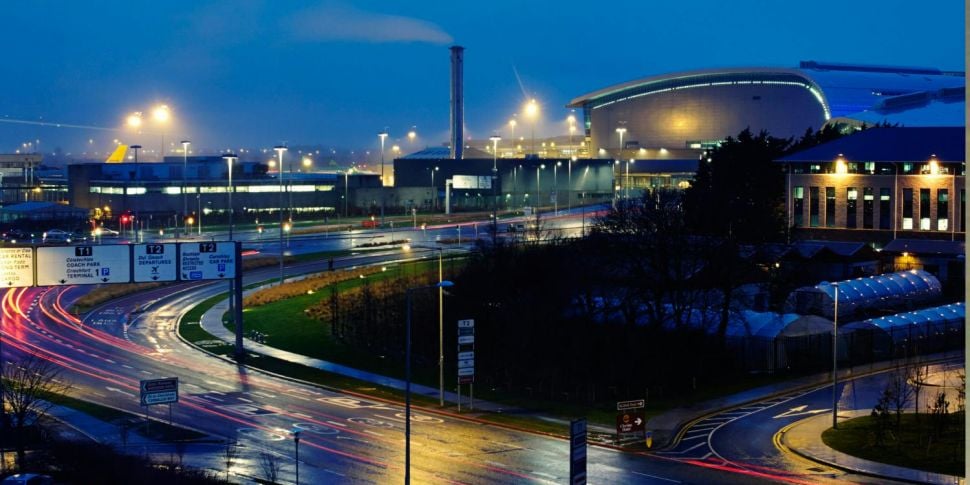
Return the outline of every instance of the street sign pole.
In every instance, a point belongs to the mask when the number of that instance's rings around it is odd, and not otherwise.
[[[234,242],[235,258],[237,265],[233,279],[233,291],[230,297],[234,301],[233,316],[235,332],[235,352],[237,360],[243,358],[244,354],[243,335],[243,315],[242,317],[243,299],[241,242]]]

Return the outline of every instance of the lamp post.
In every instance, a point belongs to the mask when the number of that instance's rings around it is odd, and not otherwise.
[[[299,446],[301,430],[297,429],[293,431],[295,458],[295,484],[299,485]]]
[[[615,130],[619,137],[619,148],[617,158],[622,158],[623,143],[623,139],[624,135],[627,130],[626,128],[621,126]]]
[[[540,170],[545,170],[545,164],[541,164],[536,167],[536,183],[537,187],[536,194],[536,211],[538,211],[541,203],[541,199],[540,194],[541,194],[540,185]]]
[[[377,134],[380,140],[381,150],[380,152],[381,156],[381,172],[380,176],[381,186],[380,190],[381,192],[381,225],[383,226],[384,222],[385,200],[385,192],[384,188],[385,182],[384,154],[385,140],[389,134],[385,131],[383,131]]]
[[[407,137],[409,142],[409,147],[412,151],[413,149],[413,144],[415,140],[417,135],[416,131],[416,127],[412,126],[411,130],[407,133]]]
[[[344,192],[345,206],[345,218],[347,218],[349,213],[349,176],[350,168],[344,172],[345,178],[345,188]]]
[[[279,258],[280,278],[279,285],[282,285],[284,280],[284,231],[283,208],[283,155],[287,150],[286,146],[280,145],[273,148],[278,154],[279,161],[278,164],[279,190]]]
[[[453,282],[445,280],[434,285],[430,285],[406,289],[406,357],[406,413],[405,422],[406,444],[405,484],[410,485],[410,469],[411,447],[410,435],[411,421],[411,316],[412,300],[411,296],[413,291],[426,289],[437,288],[441,289],[453,286]]]
[[[839,287],[838,281],[832,284],[834,288],[834,305],[833,328],[833,338],[832,343],[833,363],[832,374],[833,386],[832,395],[833,413],[832,417],[833,425],[833,429],[838,429],[838,406],[837,383],[837,339]]]
[[[557,170],[560,165],[561,167],[561,161],[557,161],[553,166],[554,172],[554,215],[558,215],[558,200],[559,198],[558,187]]]
[[[232,199],[233,187],[232,177],[233,169],[233,165],[238,157],[232,153],[223,154],[223,159],[226,159],[228,170],[228,185],[227,189],[228,197],[227,207],[228,213],[228,228],[229,240],[233,241],[233,213],[234,211]]]
[[[626,167],[624,188],[625,186],[625,197],[629,202],[629,188],[630,184],[629,173],[630,164],[634,163],[634,159],[630,158],[632,159],[627,160]]]
[[[571,193],[573,189],[571,178],[571,166],[577,159],[577,155],[572,155],[568,162],[568,176],[567,201],[567,211],[571,211]]]
[[[535,127],[539,111],[539,107],[535,99],[531,99],[525,106],[525,113],[531,122],[531,152],[534,156],[536,154],[535,145]]]
[[[181,144],[183,148],[183,182],[181,190],[183,197],[183,210],[182,217],[186,217],[188,213],[187,208],[187,160],[188,148],[191,143],[189,140],[182,140]],[[176,238],[178,233],[177,218],[176,219]],[[187,236],[187,231],[185,231]]]
[[[494,209],[497,209],[498,205],[497,190],[497,147],[498,143],[501,139],[501,137],[497,135],[493,135],[489,138],[493,145],[493,158],[492,179],[493,199]]]
[[[153,119],[159,124],[164,125],[168,123],[171,117],[171,109],[166,105],[162,104],[155,107],[152,112]],[[159,155],[159,160],[164,162],[165,140],[165,131],[162,127],[161,134],[161,149]]]
[[[514,134],[515,128],[517,125],[517,121],[515,118],[511,118],[508,123],[510,131],[510,139],[513,145],[512,147],[513,149],[513,158],[515,155],[515,149],[514,145],[515,139]]]
[[[436,166],[431,169],[429,169],[431,173],[431,185],[433,201],[433,205],[432,210],[436,210],[437,204],[437,191],[434,180],[435,176],[435,172],[441,168]]]

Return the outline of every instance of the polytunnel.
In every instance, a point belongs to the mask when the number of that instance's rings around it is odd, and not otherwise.
[[[869,310],[878,310],[907,307],[936,299],[942,295],[942,288],[938,278],[925,271],[916,269],[842,281],[833,283],[824,281],[814,286],[799,288],[790,295],[786,302],[786,309],[801,314],[814,314],[832,318],[835,314],[835,292],[838,291],[838,313],[840,318],[845,317]]]

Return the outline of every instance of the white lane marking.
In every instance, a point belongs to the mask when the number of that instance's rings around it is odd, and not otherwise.
[[[346,477],[346,475],[338,472],[326,469],[323,469],[323,471],[336,475],[342,477]]]
[[[631,471],[631,473],[647,477],[666,481],[674,483],[683,483],[681,482],[676,480],[658,476],[648,474],[640,472],[635,471]]]
[[[119,393],[129,397],[135,397],[135,394],[113,387],[106,387],[106,390],[113,392]]]
[[[307,420],[312,420],[313,416],[301,413],[291,413],[292,416],[298,417]]]
[[[508,468],[508,466],[502,463],[497,462],[493,461],[485,461],[485,463],[489,464],[496,467],[503,468]]]
[[[213,386],[220,387],[231,390],[235,390],[235,387],[222,383],[214,381],[204,381],[205,383]]]
[[[248,403],[252,403],[255,401],[241,397],[237,397],[238,400],[244,402]]]
[[[342,427],[346,428],[348,426],[345,424],[333,421],[328,420],[327,423]]]
[[[381,437],[382,437],[386,436],[382,434],[374,431],[364,429],[363,432],[373,435]]]
[[[707,436],[708,435],[702,434],[692,436],[683,438],[682,439],[681,441],[685,441],[699,438],[703,438]]]
[[[283,394],[287,396],[288,397],[302,400],[307,401],[312,400],[303,396],[297,395],[290,393],[284,392]]]
[[[200,397],[202,397],[206,399],[215,401],[220,402],[225,402],[225,400],[223,399],[218,398],[214,396],[208,395],[204,395]]]
[[[697,448],[704,446],[707,443],[699,443],[687,449],[681,451],[659,452],[657,453],[660,454],[671,454],[669,455],[676,454],[683,454],[691,451]]]
[[[256,395],[269,399],[275,399],[277,396],[259,391],[254,391],[250,394]]]
[[[105,358],[104,360],[108,363],[111,364],[116,364],[118,363],[113,360]]]
[[[556,476],[541,472],[533,471],[531,471],[532,474],[541,477],[546,478],[552,480],[556,480],[557,478]]]
[[[139,372],[146,375],[153,375],[152,372],[146,371],[147,370],[143,370]]]
[[[133,367],[127,364],[122,364],[122,368],[123,367],[127,369],[133,369]]]

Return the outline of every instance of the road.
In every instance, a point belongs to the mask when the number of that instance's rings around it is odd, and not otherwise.
[[[343,392],[297,383],[265,374],[204,354],[180,341],[175,334],[176,321],[194,304],[224,288],[220,283],[175,285],[118,299],[95,310],[80,321],[65,309],[88,289],[81,287],[44,287],[7,290],[2,301],[5,361],[15,361],[19,353],[34,352],[62,367],[77,396],[139,414],[146,411],[138,406],[139,380],[163,377],[180,378],[180,402],[171,408],[172,421],[217,436],[238,440],[245,450],[231,471],[241,476],[260,476],[259,455],[265,453],[283,462],[282,480],[295,482],[293,430],[300,430],[300,483],[393,483],[403,480],[404,450],[404,411],[402,406],[361,399]],[[412,417],[412,477],[415,483],[562,483],[568,481],[568,443],[561,439],[497,427],[418,409]],[[798,482],[799,476],[763,468],[723,466],[677,457],[660,457],[620,452],[605,447],[589,446],[588,471],[591,483],[722,483]],[[341,259],[342,266],[400,257],[400,250]],[[245,284],[273,277],[277,269],[272,268],[246,273]],[[286,269],[288,274],[323,269],[324,260]],[[158,419],[170,419],[164,406],[149,408],[148,413]],[[131,320],[133,310],[148,309]],[[215,451],[213,468],[221,468]],[[311,247],[331,247],[323,243]]]
[[[859,483],[886,483],[885,480],[852,474],[820,465],[802,458],[776,445],[780,432],[793,423],[818,414],[832,414],[832,385],[789,393],[714,414],[694,422],[683,432],[681,440],[674,449],[657,453],[662,456],[717,466],[737,467],[753,471],[766,470],[773,474],[789,474],[793,480],[807,480],[803,483],[825,483],[837,481],[849,481]],[[892,371],[887,371],[861,376],[837,385],[839,410],[869,410],[876,404],[880,392],[884,389]],[[930,365],[928,385],[921,396],[921,408],[940,389],[948,389],[951,402],[956,402],[954,386],[958,371],[963,367],[963,355],[947,362]]]

